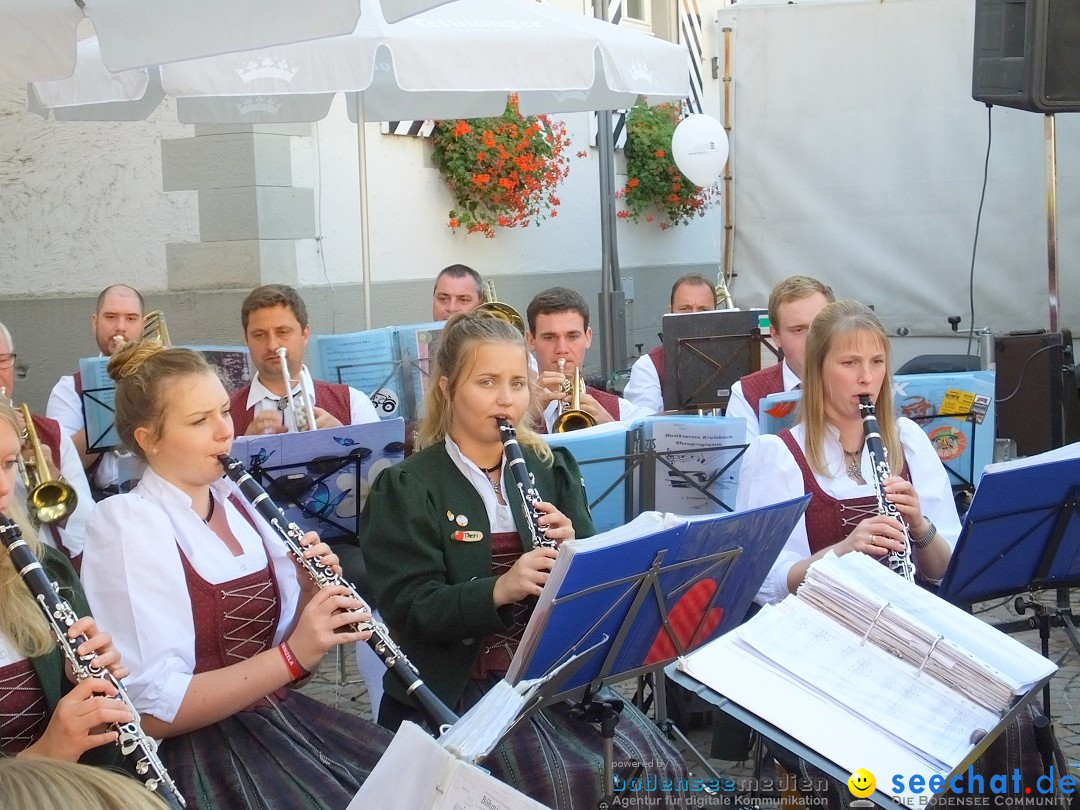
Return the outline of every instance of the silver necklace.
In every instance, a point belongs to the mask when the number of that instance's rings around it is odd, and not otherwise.
[[[846,471],[849,478],[859,483],[866,482],[861,473],[861,455],[862,447],[859,450],[854,452],[843,450],[846,460],[847,458]]]

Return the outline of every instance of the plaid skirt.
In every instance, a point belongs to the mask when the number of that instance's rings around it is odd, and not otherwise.
[[[163,741],[159,754],[192,810],[278,810],[344,810],[393,737],[383,728],[290,690],[283,699],[236,714],[210,726]]]
[[[597,726],[571,717],[569,704],[561,703],[534,713],[529,721],[506,738],[479,764],[499,779],[554,810],[596,810],[603,793],[603,763],[602,740]],[[615,789],[624,788],[620,798],[634,804],[644,804],[643,797],[649,797],[649,806],[661,808],[683,808],[689,789],[687,768],[683,758],[654,723],[627,700],[615,728],[614,749]],[[473,705],[489,688],[484,680],[471,680],[461,701],[463,710]]]

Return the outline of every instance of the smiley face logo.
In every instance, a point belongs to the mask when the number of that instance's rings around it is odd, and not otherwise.
[[[876,781],[874,775],[866,769],[859,769],[851,774],[848,780],[848,786],[851,793],[858,798],[865,798],[870,796],[874,791],[876,787]]]

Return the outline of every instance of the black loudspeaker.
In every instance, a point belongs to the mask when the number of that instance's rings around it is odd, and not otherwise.
[[[976,0],[972,95],[976,101],[1042,113],[1080,112],[1080,3],[1075,0]]]
[[[1080,439],[1080,403],[1074,366],[1072,336],[1069,330],[1053,333],[1016,333],[997,336],[995,343],[996,379],[995,390],[997,430],[998,438],[1011,438],[1016,442],[1018,456],[1028,456],[1060,447]]]

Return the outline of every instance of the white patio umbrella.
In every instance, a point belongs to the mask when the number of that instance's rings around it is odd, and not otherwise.
[[[100,40],[104,62],[113,71],[350,33],[355,27],[360,11],[360,0],[319,0],[310,3],[293,0],[81,0],[0,0],[0,81],[36,81],[60,79],[72,75],[76,65],[76,46],[80,24],[90,19]],[[452,0],[380,0],[385,19],[394,22]]]
[[[70,120],[124,120],[146,117],[165,95],[176,97],[179,120],[186,123],[259,123],[318,120],[326,115],[335,92],[356,93],[355,120],[367,121],[470,117],[502,114],[508,92],[518,92],[521,111],[526,114],[620,108],[631,105],[643,94],[653,103],[685,98],[689,87],[689,57],[684,47],[588,17],[526,0],[457,0],[391,25],[386,23],[375,0],[361,0],[361,18],[352,34],[252,51],[165,64],[156,68],[110,73],[91,39],[80,44],[79,68],[71,79],[33,84],[28,102],[31,110]],[[358,125],[360,159],[361,217],[366,323],[370,324],[370,282],[363,127]]]

